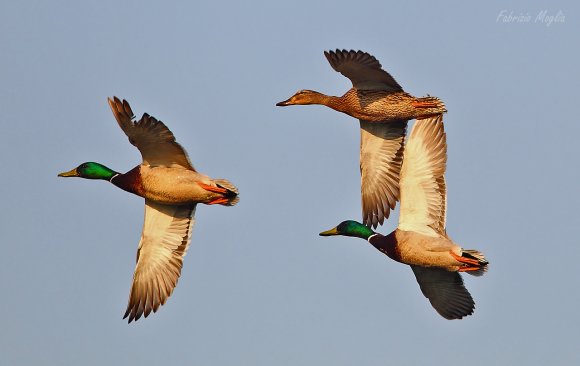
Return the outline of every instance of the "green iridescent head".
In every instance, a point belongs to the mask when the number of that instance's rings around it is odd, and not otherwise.
[[[319,236],[332,236],[336,235],[356,237],[361,238],[366,240],[372,235],[376,233],[373,230],[366,226],[358,222],[352,220],[344,221],[334,228],[320,233]]]
[[[59,177],[79,177],[87,179],[96,179],[109,180],[118,173],[101,164],[93,162],[86,162],[69,171],[58,174]]]

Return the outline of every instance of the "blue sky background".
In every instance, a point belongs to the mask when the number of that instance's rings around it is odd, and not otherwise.
[[[579,363],[578,336],[580,297],[578,282],[580,181],[578,112],[580,8],[576,2],[520,1],[468,5],[454,0],[429,4],[376,1],[336,2],[243,2],[238,4],[179,2],[143,2],[0,1],[0,161],[2,168],[0,230],[2,234],[0,264],[0,365],[171,365],[400,365],[466,363],[473,365],[567,365]],[[387,258],[360,239],[318,237],[318,233],[346,219],[360,219],[357,120],[320,106],[278,108],[273,105],[303,88],[340,96],[351,84],[329,67],[322,51],[335,48],[362,49],[374,55],[408,92],[418,96],[432,94],[444,100],[449,110],[445,117],[448,140],[448,233],[459,244],[485,252],[491,263],[490,271],[482,278],[466,277],[466,284],[478,304],[474,315],[458,322],[441,318],[423,297],[410,269]],[[197,169],[212,176],[228,178],[240,188],[241,200],[237,207],[199,206],[193,238],[177,290],[158,313],[130,325],[121,319],[126,306],[143,218],[143,200],[103,182],[56,178],[57,173],[94,160],[124,172],[140,163],[140,156],[116,124],[105,98],[114,95],[127,99],[138,116],[145,112],[164,120],[188,152]],[[498,16],[502,10],[532,17],[529,22],[503,22]],[[547,25],[534,20],[545,9],[550,16],[562,12],[565,21]],[[398,210],[380,231],[388,234],[397,224]]]

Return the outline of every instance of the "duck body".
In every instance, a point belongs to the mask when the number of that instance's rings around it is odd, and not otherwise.
[[[463,268],[469,267],[455,258],[461,256],[463,251],[461,247],[447,238],[440,236],[436,238],[418,233],[397,229],[386,236],[377,233],[368,238],[369,243],[392,259],[403,264],[427,267],[433,267],[442,268],[448,271],[455,272]]]
[[[137,260],[127,307],[124,317],[130,323],[157,311],[172,294],[180,277],[184,258],[190,245],[197,204],[233,206],[238,202],[238,189],[226,179],[213,179],[195,170],[182,146],[177,143],[173,134],[164,123],[145,113],[140,120],[136,120],[128,102],[114,97],[108,101],[117,122],[132,144],[138,148],[142,157],[142,163],[124,174],[119,173],[99,163],[86,161],[70,171],[57,174],[61,177],[77,177],[95,180],[106,180],[119,188],[144,198],[145,202],[145,212],[142,232],[137,251]]]
[[[410,266],[422,292],[437,312],[446,319],[459,319],[472,314],[475,308],[475,302],[464,285],[461,272],[480,277],[487,271],[488,262],[483,254],[476,250],[464,249],[452,241],[447,234],[446,227],[447,194],[445,176],[447,157],[447,146],[442,117],[438,116],[417,120],[406,143],[404,160],[400,176],[401,200],[398,228],[386,236],[375,232],[369,227],[352,220],[344,221],[334,228],[320,233],[321,236],[341,235],[362,238],[393,260]]]
[[[381,90],[360,90],[352,88],[340,98],[338,105],[334,104],[329,107],[338,106],[337,110],[345,113],[357,119],[372,122],[384,122],[425,118],[446,112],[444,103],[435,97],[429,97],[417,98],[405,92],[389,92]]]
[[[120,174],[111,178],[111,183],[126,191],[162,204],[177,205],[188,205],[200,203],[211,204],[218,202],[223,198],[234,198],[237,194],[235,188],[223,180],[218,179],[214,180],[208,176],[192,170],[160,166],[154,167],[140,164],[125,174]],[[231,205],[236,202],[229,199],[222,204]],[[211,186],[216,190],[207,190]]]

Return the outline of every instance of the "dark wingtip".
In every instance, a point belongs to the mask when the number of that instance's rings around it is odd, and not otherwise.
[[[133,314],[130,307],[128,307],[123,317],[123,319],[127,319],[125,318],[129,317],[128,322],[129,325],[133,320],[137,320],[134,316],[134,312]]]

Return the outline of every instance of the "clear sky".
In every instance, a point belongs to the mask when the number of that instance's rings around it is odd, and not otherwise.
[[[403,365],[468,363],[472,365],[579,365],[580,294],[578,284],[580,180],[579,116],[580,54],[578,45],[580,6],[575,2],[524,1],[479,3],[472,6],[456,1],[433,3],[367,1],[198,3],[193,2],[45,1],[0,1],[0,157],[1,169],[0,365]],[[475,314],[457,322],[440,318],[420,292],[410,268],[392,261],[359,238],[321,238],[317,234],[347,219],[361,219],[358,158],[359,128],[356,119],[320,106],[274,107],[299,89],[312,89],[339,96],[351,86],[348,80],[332,70],[322,52],[334,48],[359,49],[372,53],[408,92],[418,96],[432,94],[444,100],[449,111],[445,116],[448,145],[448,232],[461,246],[482,250],[492,263],[485,277],[466,277],[466,285],[477,302]],[[240,188],[241,202],[235,207],[201,206],[180,282],[172,297],[156,314],[129,325],[121,319],[127,302],[144,212],[143,200],[105,182],[56,178],[58,173],[86,161],[97,161],[123,172],[140,163],[140,155],[117,126],[105,98],[114,95],[127,99],[138,116],[147,111],[165,122],[188,152],[196,168],[210,176],[228,178]],[[398,210],[379,231],[388,234],[397,224]],[[535,20],[544,9],[552,24]]]

